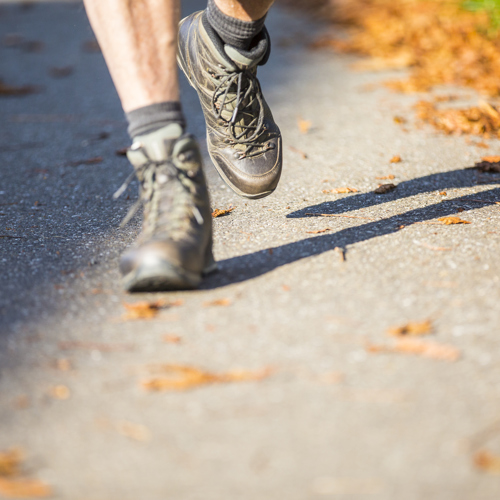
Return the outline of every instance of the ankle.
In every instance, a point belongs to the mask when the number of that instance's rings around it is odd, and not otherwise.
[[[252,42],[255,38],[263,29],[266,17],[266,14],[260,19],[253,21],[244,21],[230,16],[221,11],[214,0],[208,0],[207,8],[205,12],[206,19],[222,40],[227,44],[242,50],[248,50],[251,46]]]
[[[180,102],[176,101],[167,101],[165,102],[157,103],[146,106],[128,112],[125,114],[129,124],[128,131],[132,141],[134,138],[154,132],[176,122],[184,131],[185,127],[185,120]]]

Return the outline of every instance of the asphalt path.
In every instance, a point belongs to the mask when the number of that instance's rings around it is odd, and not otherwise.
[[[264,92],[284,135],[284,174],[275,194],[258,202],[239,198],[219,179],[206,153],[204,120],[194,91],[182,80],[183,100],[191,131],[201,139],[213,208],[235,208],[229,215],[215,219],[215,255],[220,267],[197,291],[130,296],[121,290],[118,259],[140,231],[140,216],[122,230],[118,225],[137,196],[136,183],[116,202],[111,196],[131,171],[126,159],[114,152],[129,145],[123,113],[80,2],[0,3],[0,78],[6,84],[36,86],[36,92],[20,97],[0,97],[0,396],[0,451],[17,445],[26,451],[25,472],[53,486],[53,498],[73,500],[264,500],[338,498],[400,500],[492,500],[500,497],[500,478],[477,466],[478,456],[500,455],[500,277],[499,176],[468,169],[484,155],[500,154],[500,142],[490,139],[486,150],[463,137],[445,136],[415,122],[412,104],[429,96],[392,94],[380,83],[401,73],[358,73],[349,68],[354,58],[308,49],[308,43],[328,28],[297,13],[274,7],[267,23],[275,44],[270,62],[259,70]],[[152,392],[140,384],[158,365],[188,366],[219,375],[218,381],[187,390]],[[390,328],[412,322],[431,322],[431,335],[405,344],[387,333]],[[161,299],[166,306],[152,319],[127,320],[125,304]],[[260,380],[227,382],[234,370],[266,375]],[[391,182],[398,188],[386,194],[374,194],[378,184]],[[438,218],[459,217],[471,224],[441,224]],[[203,1],[182,2],[187,13],[203,7]],[[471,91],[457,90],[464,102],[478,99]],[[347,187],[353,190],[342,195],[331,190]],[[425,351],[418,342],[437,344]],[[402,162],[389,163],[398,154]]]

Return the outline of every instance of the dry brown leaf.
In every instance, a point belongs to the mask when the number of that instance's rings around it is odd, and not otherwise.
[[[395,156],[394,156],[390,159],[390,163],[400,163],[402,160],[401,156],[397,155]]]
[[[212,213],[212,217],[215,218],[227,215],[232,212],[235,208],[236,207],[231,207],[227,209],[214,209]]]
[[[151,319],[157,316],[161,309],[164,309],[169,307],[182,305],[183,301],[179,300],[171,302],[162,299],[154,301],[143,301],[135,303],[122,303],[127,310],[126,314],[123,317],[124,320]]]
[[[486,173],[500,173],[500,156],[498,161],[492,161],[493,158],[498,158],[496,157],[486,157],[482,159],[482,161],[475,164],[474,168],[481,172]],[[490,158],[488,160],[484,159],[486,158]]]
[[[201,370],[193,367],[177,365],[167,365],[162,368],[169,375],[165,376],[155,377],[142,381],[141,385],[145,389],[151,391],[177,391],[188,390],[198,386],[216,383],[225,383],[249,381],[257,381],[268,377],[271,373],[271,369],[266,369],[258,371],[248,371],[240,370],[217,374]]]
[[[374,177],[378,180],[393,180],[395,177],[395,175],[391,174],[390,175],[384,176]]]
[[[432,320],[426,320],[421,322],[410,322],[402,326],[392,327],[388,329],[388,334],[395,336],[413,336],[426,335],[432,333]]]
[[[43,498],[52,496],[53,492],[51,487],[42,481],[35,479],[21,477],[12,479],[0,477],[0,493],[3,497],[12,499],[15,498]]]
[[[58,386],[54,386],[49,389],[49,394],[52,398],[62,400],[66,400],[70,398],[71,393],[68,387],[64,385],[56,385]]]
[[[162,336],[162,338],[163,342],[176,344],[181,342],[181,340],[182,340],[180,336],[172,334],[166,334]]]
[[[88,40],[82,43],[82,50],[85,52],[92,53],[96,53],[101,52],[101,49],[97,40]]]
[[[15,97],[24,96],[36,93],[40,91],[39,87],[31,85],[18,86],[8,85],[0,80],[0,97]]]
[[[318,234],[327,232],[331,230],[330,228],[326,228],[324,229],[312,231],[306,231],[307,234]]]
[[[132,344],[111,344],[95,342],[79,341],[61,341],[58,345],[60,350],[84,350],[88,351],[111,352],[118,352],[133,351],[136,347]]]
[[[149,429],[145,426],[141,424],[134,423],[127,421],[119,421],[116,426],[117,431],[124,436],[134,440],[142,442],[146,442],[151,440],[151,433]]]
[[[129,148],[128,147],[124,147],[115,151],[115,154],[118,156],[122,156],[126,157]]]
[[[438,219],[438,221],[445,225],[462,224],[469,224],[472,222],[463,220],[458,217],[443,217]]]
[[[460,357],[460,351],[455,347],[450,345],[410,338],[402,338],[392,345],[373,345],[371,344],[367,346],[367,351],[374,353],[386,352],[389,353],[397,353],[412,354],[434,359],[448,361],[452,362],[457,361]]]
[[[73,67],[71,66],[64,66],[60,67],[53,67],[49,68],[49,75],[55,78],[64,78],[70,76],[73,72]]]
[[[71,362],[69,359],[65,358],[59,358],[61,359],[57,359],[55,364],[57,369],[61,371],[70,371],[72,368]]]
[[[304,152],[293,146],[289,146],[289,149],[294,152],[300,155],[304,160],[308,158],[308,155]]]
[[[312,125],[312,121],[308,120],[305,120],[300,117],[298,118],[297,119],[297,123],[299,130],[302,134],[307,134],[309,131]]]
[[[11,448],[11,449],[0,452],[0,477],[11,477],[19,475],[21,471],[21,465],[24,459],[24,454],[21,449],[17,448]]]
[[[377,194],[385,194],[392,191],[397,187],[396,185],[392,183],[390,183],[386,184],[379,185],[379,187],[374,190],[374,193]]]
[[[473,460],[475,466],[480,469],[491,474],[500,475],[500,456],[494,454],[487,450],[480,450],[474,455]]]
[[[207,301],[203,302],[203,307],[219,306],[223,306],[225,307],[230,305],[231,304],[231,300],[227,298],[223,298],[221,299],[216,299],[211,301]]]
[[[330,192],[339,194],[352,193],[358,192],[358,189],[349,187],[342,187],[340,188],[336,188],[331,190]]]

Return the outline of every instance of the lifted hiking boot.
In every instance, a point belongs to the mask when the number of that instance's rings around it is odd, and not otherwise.
[[[171,124],[155,132],[136,138],[127,155],[136,170],[115,194],[115,198],[123,193],[135,174],[140,182],[140,197],[121,225],[126,224],[136,212],[140,205],[144,204],[143,229],[136,245],[122,256],[120,266],[125,288],[129,291],[160,291],[197,288],[204,274],[215,270],[216,266],[212,252],[212,220],[208,193],[202,167],[201,155],[194,137],[182,134],[182,128],[176,124]]]
[[[208,150],[216,168],[225,182],[238,194],[251,199],[261,198],[270,194],[275,190],[281,174],[282,162],[282,147],[280,131],[263,96],[257,76],[257,66],[266,64],[270,51],[270,38],[265,28],[255,39],[249,52],[224,44],[208,22],[203,12],[198,12],[182,20],[179,27],[179,41],[178,62],[200,99],[206,122]]]

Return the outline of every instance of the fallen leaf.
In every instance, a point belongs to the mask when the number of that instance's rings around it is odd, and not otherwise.
[[[61,371],[69,371],[73,368],[72,367],[70,360],[66,358],[61,358],[56,360],[56,368]]]
[[[469,224],[472,222],[463,220],[458,217],[443,217],[438,219],[439,222],[441,222],[445,225],[460,224]]]
[[[300,117],[297,119],[297,123],[300,133],[304,134],[308,133],[312,125],[312,121],[308,120],[305,120]]]
[[[395,336],[413,336],[426,335],[432,333],[432,324],[431,320],[427,320],[420,322],[410,322],[402,326],[392,327],[388,329],[388,334]]]
[[[500,156],[485,156],[480,159],[484,162],[493,163],[499,163],[500,161]]]
[[[480,469],[491,474],[500,475],[500,456],[494,454],[487,450],[480,450],[474,455],[473,460],[475,466]]]
[[[394,156],[390,159],[390,163],[400,163],[402,161],[401,156],[397,155],[395,156]]]
[[[162,369],[168,374],[167,376],[155,377],[141,381],[141,384],[144,389],[151,391],[178,391],[187,390],[199,386],[216,383],[226,383],[263,380],[271,374],[271,369],[266,369],[258,371],[249,371],[239,370],[218,374],[201,370],[193,367],[177,365],[165,365]]]
[[[24,459],[24,455],[21,449],[17,448],[12,448],[5,451],[0,452],[0,477],[11,477],[19,475],[21,471],[21,464]]]
[[[4,82],[0,80],[0,97],[13,97],[24,96],[37,93],[40,91],[39,87],[31,85],[18,86],[8,85],[4,83]]]
[[[69,162],[66,163],[65,166],[73,166],[86,165],[90,165],[102,163],[103,159],[100,155],[96,157],[92,157],[92,158],[85,159]]]
[[[330,191],[330,192],[339,194],[352,193],[358,192],[358,189],[349,187],[342,187],[340,188],[335,188]]]
[[[14,403],[13,403],[15,408],[19,410],[22,410],[27,408],[31,405],[30,404],[28,396],[23,394],[15,398]]]
[[[176,335],[170,334],[166,334],[162,336],[162,338],[163,342],[176,344],[181,342],[181,337]]]
[[[228,306],[231,304],[231,300],[227,298],[223,298],[221,299],[216,299],[211,301],[207,301],[203,302],[203,307],[220,306]]]
[[[71,66],[63,66],[59,67],[50,67],[49,70],[49,75],[55,78],[64,78],[70,76],[73,72],[74,68]]]
[[[84,52],[91,53],[96,53],[101,52],[101,49],[97,40],[88,40],[82,43],[82,49]]]
[[[443,192],[439,192],[439,195],[443,196],[447,196],[447,192],[445,191],[441,191]]]
[[[474,167],[472,168],[476,169],[481,172],[486,173],[500,173],[500,156],[498,161],[491,161],[492,158],[498,158],[496,157],[484,157],[481,162],[476,163]],[[486,158],[491,158],[488,160],[484,159]]]
[[[392,191],[397,187],[396,185],[392,183],[387,183],[389,184],[383,184],[381,185],[377,188],[374,191],[375,194],[385,194]]]
[[[127,156],[127,153],[129,148],[127,147],[123,147],[125,148],[121,148],[115,151],[115,154],[118,156]]]
[[[215,218],[227,215],[232,212],[235,208],[236,207],[231,207],[227,209],[214,209],[212,213],[212,217]]]
[[[448,361],[452,362],[457,361],[460,357],[460,351],[455,347],[450,345],[410,338],[402,338],[392,345],[377,345],[369,344],[367,347],[367,351],[373,353],[379,353],[383,352],[392,353],[397,353],[412,354],[434,359]]]
[[[300,155],[304,160],[308,158],[308,155],[304,152],[293,146],[289,146],[289,149],[294,152]]]
[[[0,494],[7,498],[43,498],[52,496],[53,492],[51,487],[42,481],[35,479],[21,477],[12,479],[2,478],[0,476]]]
[[[378,180],[393,180],[395,177],[395,175],[391,174],[386,176],[374,177]]]
[[[395,116],[393,119],[393,121],[397,124],[406,124],[407,122],[408,121],[404,118],[399,116]]]
[[[117,431],[124,436],[134,440],[142,442],[146,442],[151,440],[151,432],[145,425],[134,423],[127,421],[119,421],[116,426]]]
[[[58,345],[59,349],[64,350],[84,350],[88,351],[111,352],[126,352],[135,350],[135,346],[132,344],[109,344],[96,342],[78,341],[61,341]]]
[[[64,385],[56,385],[58,386],[54,386],[49,389],[49,394],[52,398],[62,400],[66,400],[70,398],[71,393],[68,387]]]
[[[143,301],[135,303],[122,303],[127,310],[126,314],[123,317],[124,320],[151,319],[157,316],[161,309],[165,309],[169,307],[182,305],[184,301],[180,300],[171,302],[162,299],[154,301]]]
[[[52,495],[52,489],[46,484],[39,480],[27,477],[23,475],[22,466],[24,459],[24,454],[19,448],[13,448],[6,451],[0,452],[0,496],[8,498],[32,498],[47,497]]]
[[[326,228],[324,229],[313,231],[306,231],[307,234],[318,234],[327,232],[331,230],[330,228]]]

